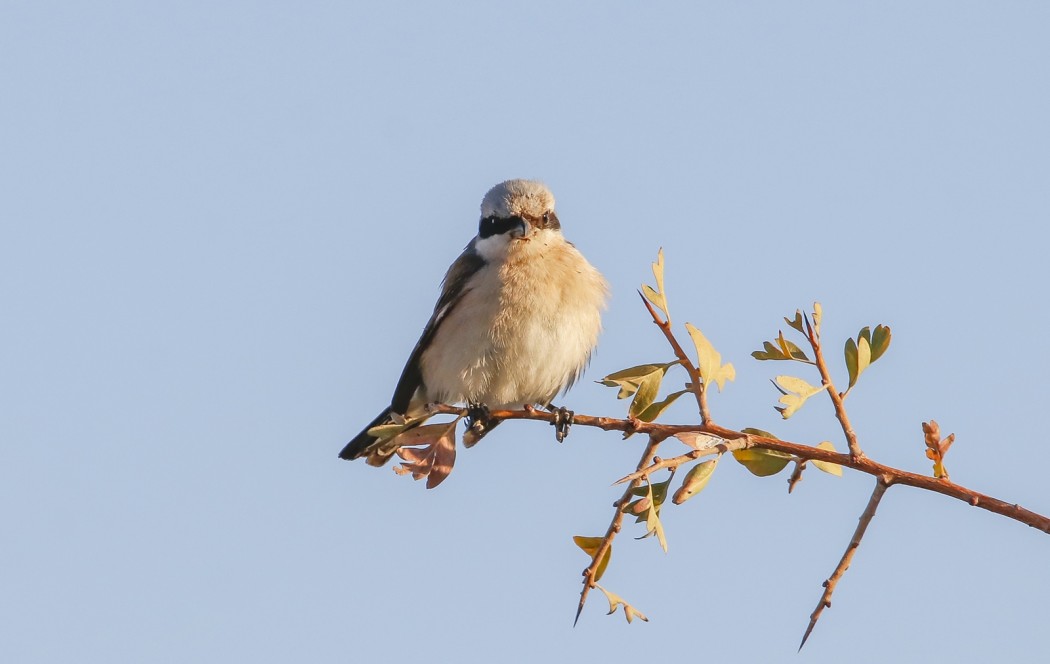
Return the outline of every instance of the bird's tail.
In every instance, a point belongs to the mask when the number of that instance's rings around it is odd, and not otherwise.
[[[366,461],[371,465],[380,466],[386,463],[396,450],[396,446],[390,449],[380,449],[377,445],[379,439],[368,434],[369,430],[376,426],[393,423],[391,416],[391,408],[388,407],[381,413],[343,448],[339,455],[340,459],[351,460],[366,456]]]

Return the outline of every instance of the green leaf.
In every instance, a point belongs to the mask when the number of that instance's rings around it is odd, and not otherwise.
[[[782,332],[781,332],[776,340],[776,344],[769,342],[763,342],[764,351],[753,351],[751,356],[758,360],[792,360],[806,362],[810,362],[809,358],[802,349],[789,340],[785,339]]]
[[[655,421],[663,412],[668,407],[681,396],[689,391],[687,390],[683,390],[669,394],[662,400],[651,404],[635,416],[640,420],[647,422]]]
[[[747,428],[740,429],[742,433],[759,436],[776,440],[781,440],[776,436],[767,431],[751,427],[747,427]]]
[[[859,374],[858,369],[858,348],[855,340],[850,338],[845,342],[844,353],[844,358],[849,376],[849,388],[855,384]]]
[[[780,331],[776,340],[778,346],[782,353],[793,359],[804,361],[809,361],[804,351],[791,341],[785,338],[782,331]]]
[[[648,500],[645,507],[640,509],[633,508],[638,511],[628,510],[638,514],[645,509],[648,509],[648,504],[655,504],[655,508],[659,510],[664,502],[666,497],[671,478],[663,482],[655,483],[647,482],[645,485],[632,488],[631,493],[636,496],[641,497],[642,500],[631,503],[628,508],[641,502]],[[636,522],[641,522],[644,518],[636,519]]]
[[[788,419],[803,406],[806,400],[823,390],[824,386],[814,386],[802,379],[792,376],[780,375],[775,378],[775,385],[783,393],[779,401],[783,406],[774,408],[781,414],[784,419]]]
[[[623,399],[631,396],[636,393],[641,382],[648,376],[657,372],[664,374],[668,368],[678,363],[678,361],[660,364],[645,364],[632,367],[615,372],[596,382],[609,387],[620,387],[617,399]]]
[[[648,532],[643,538],[655,534],[662,549],[666,553],[668,549],[663,527],[659,517],[659,512],[667,491],[669,480],[663,484],[662,491],[662,495],[658,501],[656,498],[653,484],[649,484],[650,494],[648,498],[653,501],[653,506],[646,513],[646,525]]]
[[[780,452],[758,448],[747,448],[749,449],[734,450],[732,453],[735,459],[755,475],[762,477],[774,475],[784,469],[792,457]]]
[[[803,324],[803,316],[800,310],[796,310],[795,317],[792,319],[784,318],[785,322],[791,327],[799,332],[804,334],[805,332]]]
[[[857,347],[857,360],[858,376],[871,364],[871,353],[870,342],[868,338],[862,336],[858,338]]]
[[[880,324],[876,326],[871,335],[870,341],[871,349],[871,362],[874,363],[885,353],[889,346],[891,339],[891,331],[889,327]]]
[[[681,486],[675,494],[672,499],[673,504],[679,505],[701,492],[706,486],[712,475],[718,462],[717,457],[703,462],[693,466],[686,475]]]
[[[646,534],[637,539],[643,539],[655,535],[665,553],[667,552],[667,545],[662,524],[659,518],[660,509],[666,498],[671,478],[663,482],[654,484],[647,481],[644,486],[634,487],[631,491],[632,495],[639,496],[638,500],[633,501],[624,507],[623,511],[635,515],[636,523],[645,521],[647,529]]]
[[[844,356],[849,376],[849,383],[848,387],[852,388],[856,383],[859,377],[871,362],[871,347],[870,343],[871,335],[870,328],[866,327],[860,331],[856,340],[848,339],[844,349]]]
[[[637,417],[654,403],[658,394],[664,374],[662,371],[656,371],[645,376],[639,383],[633,400],[629,408],[629,414],[633,417]]]
[[[590,556],[593,561],[604,539],[605,538],[597,537],[573,536],[573,540],[577,546]],[[595,571],[594,582],[600,580],[611,558],[612,545],[610,545],[605,551]]]
[[[645,298],[656,307],[662,311],[667,322],[670,322],[669,312],[664,289],[664,261],[662,247],[658,252],[658,257],[656,262],[652,263],[652,269],[656,282],[656,289],[644,284],[642,286],[642,292]]]
[[[724,389],[725,380],[735,380],[735,370],[732,364],[721,365],[721,356],[698,328],[686,322],[686,328],[692,339],[698,355],[698,366],[705,388],[713,382],[717,384],[720,392]]]
[[[821,471],[840,477],[844,474],[840,465],[828,462],[817,460],[811,460],[811,463]],[[837,451],[834,446],[830,441],[823,441],[817,445],[818,448],[833,451]]]

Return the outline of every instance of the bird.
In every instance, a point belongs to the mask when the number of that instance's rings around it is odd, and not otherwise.
[[[386,424],[419,425],[428,417],[427,403],[466,404],[471,414],[463,443],[471,445],[496,425],[483,419],[488,410],[542,406],[554,410],[552,401],[580,378],[596,346],[602,328],[601,317],[610,292],[604,277],[563,234],[553,195],[542,182],[516,178],[495,185],[483,196],[478,232],[446,272],[432,314],[405,365],[388,406],[340,451],[339,458],[350,460],[364,457],[369,465],[382,466],[398,451],[397,438],[382,438],[369,434],[371,428]],[[571,411],[557,409],[564,420],[557,418],[559,442],[571,420]]]

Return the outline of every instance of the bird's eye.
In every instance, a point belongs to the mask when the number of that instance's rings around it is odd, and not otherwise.
[[[479,237],[483,239],[497,235],[503,234],[516,229],[520,229],[523,234],[527,229],[526,223],[520,216],[515,216],[504,218],[493,216],[481,218],[479,225]]]
[[[550,213],[545,211],[542,217],[542,218],[544,226],[548,225],[550,220]]]

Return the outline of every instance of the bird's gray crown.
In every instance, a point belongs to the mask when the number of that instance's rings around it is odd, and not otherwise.
[[[512,179],[494,186],[485,196],[481,205],[481,218],[493,217],[504,218],[518,216],[528,219],[540,219],[545,213],[553,211],[556,202],[549,189],[543,184],[537,181],[521,179]]]

